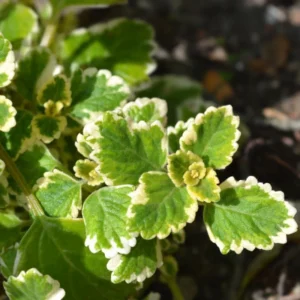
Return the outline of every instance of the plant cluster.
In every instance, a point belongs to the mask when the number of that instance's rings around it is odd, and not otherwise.
[[[29,5],[3,2],[0,7],[0,142],[0,270],[6,281],[4,285],[8,297],[13,300],[52,299],[126,299],[130,297],[144,297],[141,287],[142,283],[159,269],[161,280],[169,285],[176,299],[182,299],[175,283],[177,264],[171,253],[184,241],[184,227],[193,221],[200,206],[205,226],[211,241],[217,245],[222,253],[259,249],[269,250],[277,243],[286,243],[287,235],[296,232],[295,208],[284,200],[283,192],[273,191],[269,184],[260,183],[253,177],[238,181],[231,177],[220,184],[216,172],[229,166],[238,147],[239,131],[239,118],[233,114],[232,106],[210,107],[186,121],[178,121],[175,126],[167,126],[167,102],[157,97],[137,97],[139,85],[146,80],[155,67],[152,55],[155,46],[152,28],[144,22],[126,19],[119,19],[85,29],[75,29],[74,14],[60,15],[68,6],[85,5],[107,5],[125,2],[121,0],[91,0],[87,1],[69,0],[29,1]]]

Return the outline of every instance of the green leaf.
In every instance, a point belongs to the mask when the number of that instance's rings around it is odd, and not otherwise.
[[[84,160],[78,160],[74,166],[75,176],[84,180],[85,180],[88,185],[95,186],[99,185],[103,183],[103,179],[101,175],[99,170],[99,166],[93,161],[86,159]]]
[[[17,113],[15,117],[16,121],[16,126],[12,127],[9,132],[0,135],[0,141],[3,138],[2,142],[11,157],[16,158],[19,154],[23,152],[34,142],[35,138],[32,133],[32,128],[31,124],[33,117],[32,113],[28,111],[24,110],[17,110]]]
[[[58,13],[64,9],[65,8],[71,6],[88,6],[86,7],[93,6],[103,6],[105,7],[109,5],[118,4],[123,4],[128,2],[125,0],[50,0],[54,14]]]
[[[25,99],[31,101],[35,101],[37,91],[47,82],[51,79],[56,63],[55,59],[48,49],[44,48],[36,48],[28,52],[25,57],[20,60],[16,77],[15,82],[17,88],[17,92]]]
[[[167,75],[165,76],[158,76],[154,77],[148,82],[137,89],[136,93],[135,93],[137,97],[158,97],[167,101],[168,107],[168,123],[173,125],[179,120],[185,121],[206,109],[206,102],[203,101],[202,96],[202,88],[199,82],[193,80],[189,78],[184,76],[172,75]],[[188,117],[186,111],[183,114],[183,110],[186,110],[187,106],[187,105],[192,107],[188,109],[189,115]],[[178,147],[174,152],[179,149]]]
[[[110,273],[106,268],[107,260],[102,253],[92,254],[88,249],[84,247],[85,231],[84,224],[81,219],[62,219],[42,217],[35,218],[34,223],[22,240],[17,251],[17,257],[14,267],[14,276],[18,275],[20,271],[32,268],[38,269],[41,273],[46,274],[59,281],[62,287],[66,292],[65,300],[80,300],[84,299],[97,300],[100,298],[104,300],[122,300],[127,298],[132,290],[132,286],[126,285],[115,285],[110,282]]]
[[[37,15],[33,10],[26,6],[21,4],[15,4],[8,6],[3,14],[0,19],[0,31],[9,41],[13,42],[17,42],[27,37],[32,33],[37,31],[38,25]]]
[[[200,181],[197,185],[191,186],[187,186],[187,190],[191,197],[193,197],[201,202],[207,202],[205,203],[215,202],[219,201],[220,197],[220,187],[218,186],[219,180],[214,170],[210,168],[206,169],[206,174],[204,178],[200,180]]]
[[[136,245],[129,254],[125,255],[121,255],[119,254],[114,257],[108,262],[107,267],[111,272],[112,270],[111,281],[114,283],[118,283],[124,281],[128,283],[135,282],[143,282],[146,278],[150,278],[155,272],[157,268],[161,267],[162,263],[162,256],[160,247],[158,241],[155,239],[149,241],[139,238]]]
[[[47,275],[43,275],[36,269],[32,268],[26,272],[22,271],[17,277],[11,276],[9,277],[7,282],[4,282],[4,287],[7,294],[10,300],[49,300],[54,299],[59,300],[63,299],[65,295],[65,291],[60,288],[60,283]]]
[[[0,254],[0,271],[2,276],[3,274],[3,277],[7,278],[12,275],[13,275],[13,270],[14,262],[16,257],[16,253],[17,253],[16,247],[18,244],[19,243],[15,243],[15,245],[5,249],[4,248]]]
[[[59,74],[50,79],[46,84],[40,88],[37,94],[37,98],[38,102],[42,105],[49,101],[58,102],[64,105],[65,106],[70,106],[71,102],[71,86],[69,80],[64,75],[60,74]]]
[[[21,239],[21,226],[22,222],[16,215],[2,212],[0,212],[0,249],[8,247],[12,245]]]
[[[178,121],[175,126],[176,127],[170,126],[167,128],[168,140],[169,150],[171,153],[175,153],[176,151],[180,149],[180,145],[179,141],[183,134],[190,125],[193,124],[194,120],[195,119],[191,118],[187,121],[188,122]]]
[[[68,175],[56,169],[52,170],[54,171],[44,173],[44,177],[38,180],[35,188],[36,192],[35,193],[42,206],[44,210],[49,216],[56,217],[76,218],[80,209],[82,205],[81,192],[81,183],[75,180]]]
[[[239,118],[232,115],[232,106],[222,106],[224,107],[217,108],[211,107],[206,110],[204,114],[198,114],[194,122],[184,133],[180,140],[181,149],[187,151],[189,150],[201,157],[207,167],[211,167],[215,169],[223,169],[231,163],[233,154],[235,153],[238,147],[237,141],[240,136],[240,131],[237,129],[239,124]]]
[[[75,143],[75,145],[79,153],[83,155],[84,157],[89,158],[93,150],[92,146],[89,144],[88,139],[93,137],[90,136],[90,132],[85,132],[88,129],[86,128],[90,128],[90,125],[86,126],[85,126],[84,130],[84,134],[78,134],[77,139]]]
[[[107,258],[111,258],[118,254],[129,254],[131,247],[135,247],[136,241],[135,236],[126,230],[126,223],[127,219],[126,214],[131,201],[130,194],[134,191],[134,187],[129,185],[124,185],[122,186],[102,188],[90,195],[85,201],[83,209],[83,216],[86,228],[87,237],[86,238],[85,245],[89,247],[90,251],[94,253],[98,252],[102,250]]]
[[[35,142],[37,143],[30,145],[32,146],[19,156],[15,163],[21,173],[30,187],[34,187],[33,186],[39,178],[43,177],[44,173],[52,171],[54,168],[61,167],[61,165],[52,155],[46,146],[39,142]]]
[[[55,117],[43,115],[39,115],[35,116],[32,122],[32,126],[33,134],[34,134],[36,138],[41,140],[45,143],[49,143],[53,141],[54,139],[58,139],[65,128],[67,124],[66,118],[63,116],[59,116]]]
[[[134,84],[147,79],[149,72],[153,70],[154,63],[151,57],[153,49],[153,32],[151,27],[144,22],[126,19],[118,19],[104,24],[99,24],[94,26],[89,29],[79,29],[70,34],[65,40],[63,46],[61,55],[66,64],[90,66],[101,68],[109,69],[115,74],[121,77],[131,84]]]
[[[13,127],[17,124],[16,123],[15,116],[17,112],[15,108],[13,106],[11,100],[8,99],[4,96],[0,95],[0,131],[7,132]]]
[[[274,192],[269,184],[258,183],[254,177],[250,177],[245,181],[236,181],[232,176],[221,184],[220,202],[207,204],[204,210],[204,221],[211,241],[217,244],[223,254],[227,253],[231,250],[239,254],[244,248],[252,252],[255,248],[269,250],[273,248],[274,243],[286,244],[286,236],[297,231],[297,224],[293,218],[296,213],[296,209],[284,200],[284,196],[282,192]]]
[[[177,187],[184,185],[185,181],[184,183],[184,177],[185,173],[189,170],[189,168],[193,163],[198,162],[204,165],[203,166],[203,167],[199,175],[204,174],[198,178],[201,179],[204,177],[205,173],[205,167],[201,158],[196,155],[190,151],[186,152],[179,150],[177,152],[168,156],[168,174],[170,178]]]
[[[170,255],[163,257],[163,265],[160,269],[160,273],[161,272],[164,279],[167,278],[176,278],[178,271],[178,263],[176,259],[172,256]]]
[[[137,189],[132,195],[132,201],[128,211],[129,223],[128,229],[132,232],[140,233],[144,239],[151,239],[157,236],[160,239],[164,239],[172,232],[179,232],[186,224],[194,221],[196,213],[198,209],[198,205],[196,200],[190,197],[185,187],[176,187],[166,173],[160,172],[149,172],[143,174],[139,180],[140,184]]]
[[[100,171],[107,185],[132,184],[137,184],[139,177],[145,172],[153,170],[161,170],[166,162],[166,136],[164,130],[159,122],[155,122],[149,125],[142,121],[138,123],[129,124],[126,120],[111,112],[104,113],[102,121],[97,122],[95,127],[91,135],[95,139],[94,144],[96,149],[92,153],[90,157],[96,161],[100,166]]]
[[[4,175],[0,175],[0,208],[5,208],[9,202],[8,187],[8,182],[5,176]]]
[[[0,33],[0,88],[6,86],[10,84],[15,74],[15,57],[13,52],[11,43]]]
[[[130,102],[125,105],[123,109],[124,114],[126,118],[137,123],[140,121],[144,121],[150,124],[155,121],[159,120],[162,124],[166,124],[167,105],[165,101],[161,99],[157,98],[137,98],[134,102]]]
[[[73,104],[71,111],[71,116],[86,123],[94,121],[106,111],[113,110],[119,106],[122,106],[126,101],[130,93],[129,87],[124,81],[123,79],[117,76],[113,76],[109,70],[102,70],[98,71],[93,68],[84,70],[84,72],[78,71],[73,75],[71,84]]]

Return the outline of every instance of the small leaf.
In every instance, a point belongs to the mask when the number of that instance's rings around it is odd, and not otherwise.
[[[122,78],[117,76],[113,76],[109,70],[101,70],[97,72],[95,68],[90,68],[81,73],[81,77],[80,82],[77,81],[81,71],[77,71],[73,76],[71,84],[72,84],[72,90],[73,104],[71,111],[71,116],[86,123],[94,121],[106,111],[113,110],[124,103],[125,103],[130,93],[129,88]]]
[[[187,190],[191,197],[193,197],[201,202],[207,202],[205,203],[215,202],[219,201],[220,197],[220,187],[218,186],[219,180],[214,170],[210,168],[206,169],[206,174],[204,178],[200,180],[200,181],[197,185],[193,186],[187,186]]]
[[[297,224],[293,218],[297,210],[284,200],[284,196],[282,192],[274,192],[269,184],[258,183],[254,177],[250,177],[245,181],[236,181],[232,176],[221,184],[220,202],[207,204],[204,210],[204,221],[211,241],[217,244],[223,254],[227,253],[231,250],[237,253],[241,253],[244,248],[252,252],[255,248],[269,250],[273,248],[275,242],[282,244],[286,243],[286,235],[294,233],[297,229]]]
[[[164,278],[176,278],[178,271],[178,265],[177,261],[173,256],[169,255],[163,258],[163,265],[160,269],[160,271],[162,274]]]
[[[3,15],[0,19],[0,31],[9,41],[13,42],[17,42],[27,37],[38,29],[38,22],[36,13],[28,7],[22,4],[16,4],[12,5],[9,5],[6,9],[5,13]]]
[[[17,124],[16,123],[15,116],[17,112],[15,108],[13,106],[11,100],[8,99],[4,96],[0,95],[0,131],[7,132],[13,127]],[[0,76],[1,78],[1,74]]]
[[[159,122],[153,122],[150,126],[142,121],[137,124],[135,123],[130,126],[126,120],[111,112],[106,112],[103,117],[103,120],[96,123],[91,136],[95,139],[94,143],[95,149],[90,156],[93,159],[99,164],[101,173],[107,185],[132,184],[137,184],[139,177],[144,173],[151,170],[161,170],[166,162],[166,138],[164,130]]]
[[[70,34],[64,41],[61,55],[66,64],[80,66],[87,65],[99,68],[109,69],[115,74],[122,77],[125,81],[131,84],[135,84],[141,81],[148,79],[148,74],[153,70],[154,64],[152,59],[153,45],[153,32],[151,27],[144,22],[126,19],[118,19],[104,24],[99,24],[95,25],[89,29],[79,29]]]
[[[0,87],[4,87],[10,84],[13,77],[14,77],[15,73],[15,57],[13,52],[11,43],[0,33]]]
[[[168,140],[169,150],[171,153],[175,153],[176,151],[180,149],[180,145],[179,141],[183,134],[190,125],[193,124],[194,120],[195,119],[191,118],[186,122],[180,121],[176,123],[175,127],[170,126],[167,128]]]
[[[124,106],[123,110],[125,117],[137,123],[140,121],[144,121],[149,124],[157,120],[164,124],[166,123],[167,106],[166,101],[158,98],[138,98],[133,102],[129,102]]]
[[[151,239],[157,236],[160,239],[164,239],[172,232],[179,232],[186,224],[194,221],[198,206],[196,200],[190,197],[185,187],[176,187],[166,173],[160,172],[149,172],[143,174],[139,181],[140,184],[137,189],[132,195],[132,201],[128,211],[129,223],[128,229],[132,232],[140,233],[144,239]]]
[[[22,222],[16,215],[2,212],[0,212],[0,250],[4,248],[8,247],[19,241],[21,238],[21,224]]]
[[[67,124],[66,118],[63,116],[59,116],[55,117],[43,115],[39,115],[35,116],[32,122],[32,127],[33,133],[36,137],[36,138],[41,140],[45,143],[49,143],[53,141],[54,139],[58,139],[65,128]]]
[[[52,155],[48,149],[44,144],[38,142],[34,144],[23,153],[19,156],[15,163],[19,170],[31,188],[39,178],[43,177],[44,173],[52,171],[54,168],[61,167],[61,165]]]
[[[186,152],[179,150],[177,152],[168,156],[168,174],[170,178],[177,187],[184,185],[185,181],[184,183],[184,176],[187,171],[188,171],[190,166],[194,163],[199,163],[203,165],[203,167],[199,175],[199,180],[203,178],[205,174],[205,167],[203,162],[202,159],[190,151]]]
[[[129,254],[131,247],[134,247],[136,243],[136,239],[134,235],[129,233],[126,229],[126,223],[127,219],[126,214],[131,201],[130,194],[134,191],[134,187],[129,185],[122,185],[124,186],[102,188],[90,195],[85,201],[83,209],[83,216],[85,223],[87,237],[86,238],[85,245],[94,253],[102,250],[107,258],[111,258],[118,254]]]
[[[9,276],[13,275],[13,269],[14,263],[16,256],[16,252],[17,254],[16,246],[19,244],[17,243],[14,244],[16,245],[8,247],[7,249],[3,249],[1,253],[0,254],[0,269],[1,275],[7,279]]]
[[[34,142],[35,138],[32,133],[32,128],[31,124],[33,117],[32,113],[28,111],[24,110],[17,110],[17,113],[15,117],[16,121],[16,126],[12,127],[9,132],[0,134],[0,141],[3,136],[2,142],[11,157],[16,158],[19,154],[23,152]]]
[[[84,135],[80,134],[78,134],[77,139],[75,143],[75,145],[79,153],[83,155],[84,157],[89,158],[91,153],[92,153],[93,149],[92,147],[87,140],[90,136],[89,137],[89,133],[84,133]],[[86,130],[90,125],[86,126],[85,125],[84,131],[86,131]]]
[[[161,267],[162,263],[162,256],[160,248],[157,240],[155,239],[149,241],[139,238],[136,245],[129,254],[125,255],[121,255],[119,254],[114,257],[108,262],[107,267],[111,272],[112,270],[111,281],[114,283],[118,283],[124,281],[128,283],[135,282],[143,282],[146,278],[150,278],[155,272],[157,268]]]
[[[185,121],[189,118],[195,116],[196,114],[205,110],[207,101],[203,101],[202,94],[202,88],[200,83],[196,81],[184,76],[174,75],[166,75],[164,76],[154,76],[151,80],[139,87],[135,93],[136,97],[158,97],[167,101],[168,107],[168,123],[171,125],[175,124],[179,119]],[[187,108],[187,104],[190,104],[192,102],[193,104],[188,111],[190,114],[190,116],[186,118],[186,112],[183,116],[182,108]],[[179,149],[179,147],[173,151],[174,152]],[[195,108],[197,109],[195,112]]]
[[[27,270],[31,268],[37,268],[41,273],[46,274],[59,281],[62,287],[66,292],[65,300],[80,300],[84,299],[95,300],[99,300],[99,297],[104,300],[122,300],[127,299],[130,293],[133,292],[133,286],[123,284],[115,285],[110,282],[110,273],[106,268],[107,260],[101,252],[93,254],[84,246],[85,233],[84,222],[80,219],[64,219],[41,217],[37,217],[29,230],[23,238],[18,248],[14,268],[14,276],[18,275],[22,270]]]
[[[44,173],[44,177],[38,180],[35,188],[36,192],[35,193],[42,206],[44,210],[49,216],[56,217],[76,218],[78,216],[78,212],[81,208],[82,204],[81,195],[81,184],[68,175],[56,169],[52,170],[54,171]]]
[[[56,63],[55,59],[48,49],[44,48],[36,48],[28,52],[25,57],[22,58],[19,63],[17,74],[15,81],[18,93],[27,100],[32,101],[36,101],[36,94],[39,89],[47,82],[51,79]]]
[[[59,300],[63,299],[65,295],[65,291],[61,288],[59,282],[47,275],[42,275],[37,269],[33,268],[26,272],[22,271],[17,277],[10,276],[7,282],[4,282],[4,287],[7,294],[10,300],[26,300],[39,299],[50,300],[52,299]]]
[[[223,169],[231,163],[233,154],[235,153],[238,147],[237,141],[240,136],[240,132],[237,128],[239,124],[239,118],[232,115],[232,106],[222,106],[224,107],[217,108],[211,107],[206,110],[204,114],[198,114],[195,120],[184,133],[180,140],[181,149],[187,151],[189,150],[201,157],[205,163],[207,167],[211,167],[215,169]]]
[[[49,101],[53,101],[55,103],[60,103],[66,106],[70,106],[71,102],[71,88],[69,80],[64,75],[60,74],[55,76],[49,81],[40,88],[37,94],[37,98],[38,102],[42,105]]]
[[[103,179],[99,171],[98,164],[93,161],[86,159],[84,160],[78,160],[74,166],[75,176],[84,180],[85,180],[88,185],[95,186],[99,185],[103,183]]]

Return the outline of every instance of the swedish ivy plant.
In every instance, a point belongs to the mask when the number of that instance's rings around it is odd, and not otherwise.
[[[295,208],[285,200],[282,192],[273,190],[269,184],[259,183],[253,176],[239,181],[231,177],[220,184],[217,173],[230,164],[238,147],[239,131],[239,118],[233,114],[232,106],[211,107],[185,122],[179,120],[176,125],[167,127],[167,102],[157,96],[136,98],[135,93],[142,82],[149,80],[148,75],[156,68],[153,59],[154,39],[151,27],[145,23],[137,20],[120,19],[86,28],[75,29],[72,12],[62,14],[69,6],[110,5],[125,2],[122,0],[52,0],[48,1],[28,1],[30,6],[15,2],[3,2],[0,8],[0,142],[0,270],[5,280],[4,285],[7,296],[13,300],[52,299],[107,299],[111,300],[146,297],[142,284],[159,269],[161,281],[169,285],[175,299],[183,299],[176,284],[177,263],[169,250],[183,243],[185,225],[194,221],[200,205],[208,237],[224,253],[258,249],[270,250],[276,243],[286,243],[287,235],[296,232]]]

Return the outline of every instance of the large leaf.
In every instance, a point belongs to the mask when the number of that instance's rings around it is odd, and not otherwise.
[[[0,249],[5,248],[3,247],[8,247],[20,240],[21,236],[21,226],[22,222],[16,215],[2,212],[0,212]]]
[[[51,171],[55,168],[61,166],[60,162],[55,159],[47,148],[44,144],[38,142],[34,144],[18,157],[16,161],[16,165],[28,184],[32,187],[36,183],[37,179],[43,177],[44,173]]]
[[[90,155],[100,166],[100,171],[107,185],[132,184],[137,184],[139,177],[145,172],[153,170],[161,170],[166,162],[166,136],[164,130],[159,122],[153,122],[150,126],[142,121],[131,126],[126,120],[113,113],[108,112],[103,116],[103,120],[98,122],[94,132],[91,134],[95,139],[94,145],[96,150]]]
[[[13,52],[11,43],[0,33],[0,87],[4,87],[10,84],[11,81],[14,76],[15,72],[15,57]]]
[[[136,281],[138,282],[142,282],[153,275],[157,268],[161,267],[162,263],[162,256],[160,247],[158,241],[155,239],[149,241],[139,238],[136,245],[129,254],[125,255],[121,255],[119,254],[114,257],[108,262],[107,267],[112,272],[111,279],[112,282],[117,283],[124,281],[128,283]]]
[[[185,187],[176,187],[167,174],[162,172],[149,172],[142,175],[139,181],[140,184],[138,188],[132,195],[132,203],[128,210],[129,224],[129,230],[132,232],[140,233],[144,239],[151,239],[157,236],[160,239],[166,238],[171,232],[175,233],[181,230],[186,224],[194,221],[196,213],[198,209],[198,205],[196,200],[190,197]]]
[[[85,201],[83,209],[83,216],[86,227],[86,232],[87,236],[84,244],[90,248],[91,252],[95,253],[102,250],[107,258],[111,258],[117,254],[129,254],[131,247],[135,247],[136,241],[135,236],[129,233],[126,229],[126,223],[127,219],[126,214],[131,201],[130,194],[134,191],[134,187],[129,185],[124,185],[122,186],[102,188],[90,195]]]
[[[217,108],[211,107],[206,110],[204,114],[198,114],[195,120],[184,133],[180,140],[180,145],[183,150],[187,151],[189,150],[201,157],[205,163],[207,167],[211,167],[215,169],[223,169],[231,163],[233,154],[235,153],[238,147],[237,141],[240,136],[240,132],[237,128],[239,124],[239,118],[233,115],[231,106],[222,106],[224,107]]]
[[[13,276],[9,277],[7,282],[4,282],[4,287],[7,294],[10,300],[50,300],[52,299],[59,300],[63,299],[65,295],[65,291],[60,288],[60,283],[47,275],[42,275],[38,270],[33,268],[25,272],[23,271],[16,277]]]
[[[75,218],[78,216],[78,212],[81,208],[81,183],[75,180],[68,175],[56,169],[52,170],[54,171],[44,173],[44,177],[38,180],[35,193],[42,206],[44,210],[49,216],[58,217],[69,217]]]
[[[19,63],[17,74],[15,82],[17,87],[17,91],[21,96],[27,100],[32,101],[36,101],[36,94],[39,89],[47,82],[51,79],[56,63],[55,59],[48,49],[44,48],[36,48],[27,53],[26,56],[21,59]]]
[[[17,112],[15,108],[13,106],[11,100],[8,99],[4,96],[0,95],[0,131],[7,132],[13,127],[17,124],[16,123],[15,116]]]
[[[113,76],[109,70],[102,70],[98,71],[93,68],[91,68],[84,71],[78,70],[73,74],[71,84],[73,104],[71,111],[71,116],[85,123],[96,120],[104,111],[112,110],[125,103],[130,93],[129,86],[125,83],[123,79],[117,76]]]
[[[9,41],[13,42],[17,42],[29,36],[33,32],[37,30],[38,23],[36,14],[33,10],[26,6],[21,4],[15,4],[11,5],[8,5],[2,13],[0,20],[0,31]]]
[[[231,177],[221,184],[221,188],[220,201],[215,203],[207,204],[204,210],[204,221],[211,241],[217,244],[223,254],[227,253],[231,250],[240,253],[244,248],[251,251],[256,248],[267,250],[273,249],[274,243],[286,243],[286,235],[293,233],[297,230],[297,224],[293,218],[296,212],[295,208],[285,201],[283,193],[273,191],[269,184],[258,183],[254,177],[250,177],[245,181],[236,181]]]
[[[20,243],[17,252],[17,257],[14,267],[14,276],[18,275],[21,271],[36,268],[43,274],[47,274],[60,282],[61,286],[66,292],[65,300],[80,300],[85,299],[90,300],[107,299],[123,300],[127,298],[132,286],[124,285],[115,285],[110,282],[110,273],[106,268],[107,260],[102,253],[92,254],[88,249],[84,247],[85,231],[84,225],[81,219],[74,220],[68,219],[58,219],[43,217],[38,217],[35,221]]]
[[[144,80],[148,78],[148,74],[153,68],[153,62],[151,56],[153,49],[153,32],[150,26],[144,22],[124,19],[119,19],[106,23],[105,25],[101,24],[95,26],[87,30],[83,29],[76,30],[67,37],[64,42],[61,54],[63,60],[69,65],[87,65],[99,68],[110,69],[113,73],[122,77],[129,83],[133,84]]]

